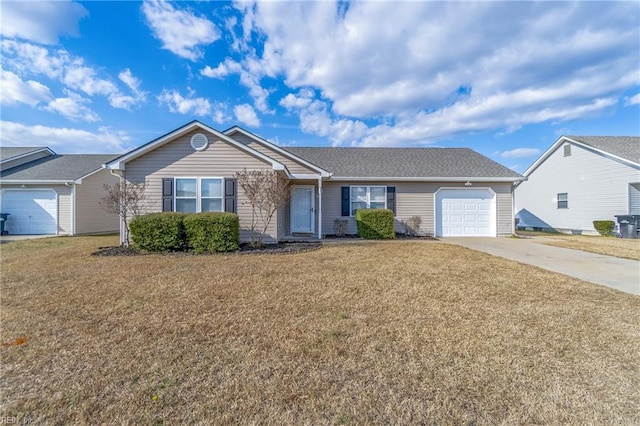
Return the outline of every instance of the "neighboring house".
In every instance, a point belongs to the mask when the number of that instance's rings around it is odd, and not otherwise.
[[[593,226],[593,220],[615,220],[615,215],[640,214],[640,137],[576,136],[562,136],[537,160],[523,174],[529,179],[518,184],[515,193],[516,216],[519,228],[536,228],[590,234],[597,234]]]
[[[194,121],[111,161],[105,166],[132,183],[147,183],[148,211],[229,211],[239,214],[241,225],[241,238],[246,240],[251,216],[251,209],[243,193],[238,190],[234,173],[244,170],[273,170],[291,179],[292,195],[290,204],[278,212],[267,232],[265,241],[272,242],[299,236],[320,238],[334,234],[335,220],[347,220],[349,234],[356,234],[354,211],[359,208],[389,208],[395,213],[398,231],[403,231],[402,221],[418,215],[422,220],[421,233],[442,236],[488,236],[511,235],[513,231],[513,185],[524,177],[469,149],[447,148],[305,148],[279,147],[239,127],[221,132],[199,122]]]
[[[9,214],[4,229],[11,234],[33,234],[70,235],[115,232],[119,230],[119,219],[117,215],[109,213],[100,208],[99,201],[106,195],[102,184],[114,185],[119,179],[101,166],[112,159],[115,155],[58,155],[47,147],[0,147],[0,212]]]

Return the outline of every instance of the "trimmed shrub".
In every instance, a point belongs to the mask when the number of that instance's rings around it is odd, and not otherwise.
[[[214,252],[225,252],[234,251],[239,248],[239,219],[237,215],[232,213],[212,212],[204,212],[186,215],[183,220],[187,244],[190,250],[197,253]]]
[[[395,239],[394,215],[392,211],[388,209],[358,209],[355,216],[357,225],[358,234],[361,238],[368,239]]]
[[[602,236],[608,236],[612,235],[615,228],[615,222],[611,220],[594,220],[593,223],[594,227],[598,233]]]
[[[137,217],[132,220],[129,225],[132,239],[135,245],[144,250],[155,252],[177,251],[185,249],[185,236],[183,222],[185,214],[181,213],[167,212],[161,213],[153,213]]]

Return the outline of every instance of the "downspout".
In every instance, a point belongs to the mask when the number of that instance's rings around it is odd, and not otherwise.
[[[322,239],[322,185],[322,176],[319,176],[318,181],[318,239]]]
[[[126,225],[123,220],[119,217],[119,226],[120,244],[123,245],[126,243],[125,234],[126,236]],[[111,169],[110,172],[113,176],[115,176],[119,178],[119,182],[122,186],[122,183],[124,179],[123,175],[115,170]]]
[[[76,234],[76,183],[65,182],[65,186],[70,187],[71,189],[71,203],[70,216],[71,224],[70,235],[73,236]]]

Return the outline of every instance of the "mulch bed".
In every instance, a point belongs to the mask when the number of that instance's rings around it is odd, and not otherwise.
[[[322,242],[292,242],[288,243],[268,244],[261,247],[253,247],[248,244],[241,244],[239,250],[234,252],[222,253],[206,253],[202,255],[222,254],[226,255],[231,254],[287,254],[300,253],[319,249],[323,246]],[[131,247],[123,246],[111,246],[107,247],[101,247],[91,255],[98,256],[139,256],[153,254],[148,252]],[[191,252],[181,252],[173,252],[163,253],[164,255],[173,256],[194,256],[201,255]]]
[[[253,247],[246,243],[241,244],[239,250],[234,252],[222,253],[213,253],[214,254],[287,254],[300,253],[320,249],[324,244],[320,241],[314,242],[286,242],[274,244],[267,244],[261,247]],[[133,247],[121,246],[110,246],[108,247],[101,247],[91,255],[98,256],[139,256],[153,254]],[[402,240],[430,240],[437,241],[437,238],[430,236],[411,236],[403,234],[397,234],[395,239]],[[375,241],[362,239],[356,235],[347,235],[341,236],[331,235],[327,235],[326,238],[332,240],[346,240],[369,241]],[[196,253],[179,251],[181,252],[170,252],[162,254],[172,256],[196,256]],[[213,255],[210,252],[203,255]]]

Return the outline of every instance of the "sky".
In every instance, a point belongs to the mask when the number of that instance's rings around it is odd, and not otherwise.
[[[177,2],[147,1],[77,2],[4,1],[0,1],[1,43],[0,142],[2,146],[48,146],[58,153],[124,153],[196,119],[220,131],[238,125],[281,146],[469,147],[516,171],[522,172],[562,135],[640,135],[640,3],[633,1],[616,2],[438,1],[363,1]]]

